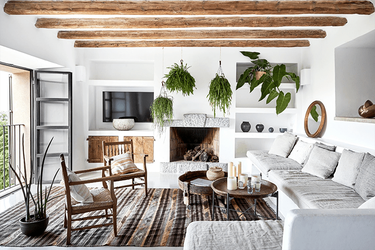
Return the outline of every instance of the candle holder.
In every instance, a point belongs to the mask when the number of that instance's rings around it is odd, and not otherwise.
[[[250,194],[254,193],[253,192],[253,185],[251,179],[251,177],[250,177],[247,183],[247,192]]]
[[[237,178],[232,176],[233,177],[228,177],[227,180],[227,189],[230,190],[236,190],[237,188]]]

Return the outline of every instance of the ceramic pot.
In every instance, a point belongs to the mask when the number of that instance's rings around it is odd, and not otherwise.
[[[222,168],[218,167],[210,167],[208,171],[206,173],[207,179],[210,180],[214,180],[218,179],[222,177],[224,177],[224,171],[223,173]]]
[[[287,128],[279,128],[279,130],[281,133],[285,133],[287,130]]]
[[[19,220],[21,231],[24,234],[28,236],[37,236],[43,234],[46,229],[48,225],[49,220],[49,216],[47,215],[45,219],[34,221],[29,222],[25,222],[25,217]]]
[[[251,124],[247,121],[243,121],[241,125],[241,130],[244,132],[248,132],[251,128]]]
[[[258,132],[262,132],[264,128],[264,125],[262,124],[257,124],[256,127],[256,129]]]
[[[274,128],[273,127],[269,127],[268,131],[271,133],[275,132],[274,131]]]

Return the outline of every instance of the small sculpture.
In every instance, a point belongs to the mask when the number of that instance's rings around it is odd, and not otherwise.
[[[367,118],[371,118],[375,117],[375,105],[369,100],[367,100],[364,105],[360,106],[358,110],[359,115],[362,117]]]

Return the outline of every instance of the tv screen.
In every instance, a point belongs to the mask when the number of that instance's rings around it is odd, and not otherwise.
[[[154,92],[116,92],[104,91],[103,94],[103,122],[111,122],[115,119],[124,118],[134,118],[135,122],[152,122],[150,107],[152,104],[154,97]]]

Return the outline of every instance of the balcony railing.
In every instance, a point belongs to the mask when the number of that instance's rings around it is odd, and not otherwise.
[[[24,164],[22,154],[21,138],[22,132],[22,127],[24,127],[24,124],[16,124],[12,125],[1,125],[0,128],[0,188],[0,192],[7,190],[17,185],[18,185],[17,181],[14,175],[9,166],[11,164],[15,168],[18,173],[23,172]]]

